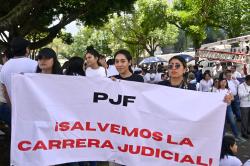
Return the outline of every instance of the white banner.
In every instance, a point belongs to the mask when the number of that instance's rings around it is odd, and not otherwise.
[[[11,152],[11,164],[15,166],[41,166],[80,161],[111,161],[130,166],[186,166],[190,165],[211,166],[218,166],[225,118],[226,105],[223,101],[224,96],[218,93],[210,93],[198,92],[143,83],[123,81],[113,81],[103,78],[97,79],[93,78],[35,74],[13,76],[12,103],[12,129]]]

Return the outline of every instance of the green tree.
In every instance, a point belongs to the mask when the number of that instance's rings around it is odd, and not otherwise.
[[[211,15],[212,19],[209,23],[212,26],[222,28],[226,33],[229,38],[237,37],[244,34],[245,33],[250,31],[250,1],[242,0],[221,0],[213,6],[213,7]]]
[[[114,15],[110,22],[111,26],[111,30],[115,37],[128,45],[133,45],[137,46],[137,50],[145,50],[150,56],[154,56],[154,53],[157,47],[160,46],[162,47],[167,45],[174,44],[176,41],[178,33],[178,29],[174,26],[167,23],[167,18],[166,13],[168,13],[168,6],[167,1],[161,0],[150,0],[152,1],[144,0],[138,0],[135,5],[135,11],[131,14],[123,13],[123,15],[119,17],[116,15]]]
[[[39,48],[46,45],[52,41],[60,32],[63,27],[73,21],[78,20],[86,25],[101,25],[108,20],[108,15],[111,13],[123,11],[130,10],[135,0],[104,0],[100,1],[90,0],[25,0],[14,0],[8,1],[4,0],[0,0],[1,5],[0,8],[0,46],[4,47],[8,47],[9,43],[13,37],[18,36],[35,36],[34,42],[31,46],[31,48]],[[52,25],[57,19],[58,23]]]

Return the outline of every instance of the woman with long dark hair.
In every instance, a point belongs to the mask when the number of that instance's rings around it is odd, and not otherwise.
[[[44,48],[40,50],[37,57],[38,61],[38,65],[37,68],[36,73],[51,74],[62,74],[62,71],[61,66],[57,58],[56,54],[54,50],[50,48]]]
[[[196,85],[188,83],[186,78],[184,76],[187,70],[187,65],[185,59],[179,56],[172,56],[174,57],[170,58],[168,66],[169,80],[162,81],[157,84],[161,85],[168,86],[177,88],[193,90],[196,90]]]
[[[69,59],[65,73],[67,75],[83,76],[85,76],[85,71],[83,69],[84,64],[84,60],[81,58],[76,56],[74,57],[73,57]]]
[[[99,62],[99,59],[100,55],[92,46],[88,46],[86,50],[87,50],[85,57],[87,63],[86,76],[89,77],[106,77],[106,71],[104,67],[103,68]]]
[[[142,76],[141,75],[133,74],[132,67],[131,69],[132,61],[132,57],[129,51],[122,49],[118,51],[114,54],[115,64],[115,66],[119,74],[111,77],[113,80],[116,79],[126,80],[129,81],[144,82],[144,80]]]
[[[236,124],[236,121],[235,121],[231,105],[231,103],[226,103],[228,104],[227,106],[226,115],[226,119],[230,124],[232,131],[237,140],[241,141],[245,141],[244,140],[240,135],[239,130]],[[232,93],[228,87],[228,84],[226,79],[221,79],[219,82],[219,86],[217,92],[220,93],[221,93],[225,95],[229,95],[231,98],[231,102],[234,98],[234,95],[233,97]]]

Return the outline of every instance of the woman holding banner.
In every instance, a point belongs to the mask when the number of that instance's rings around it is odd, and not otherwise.
[[[141,75],[133,74],[133,71],[131,67],[132,63],[132,57],[129,51],[121,49],[122,50],[117,51],[114,56],[115,62],[115,66],[117,70],[119,73],[119,75],[112,76],[111,79],[115,81],[118,79],[121,80],[133,81],[140,82],[144,82],[144,80],[142,76]],[[121,166],[121,165],[116,163],[110,162],[109,161],[109,166]]]
[[[196,90],[196,86],[193,84],[187,83],[187,81],[184,75],[186,73],[187,69],[187,65],[185,59],[179,56],[173,56],[169,61],[168,69],[169,71],[169,75],[170,79],[168,80],[162,81],[157,84],[167,86],[178,88],[192,90]]]
[[[129,51],[125,50],[122,49],[122,50],[117,51],[114,56],[115,62],[115,66],[117,70],[119,73],[119,75],[112,76],[111,79],[114,80],[118,79],[122,80],[133,81],[140,82],[144,82],[144,80],[142,76],[141,75],[133,74],[132,67],[131,69],[132,61],[132,57]]]

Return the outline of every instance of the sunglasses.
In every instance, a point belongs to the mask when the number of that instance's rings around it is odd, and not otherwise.
[[[175,64],[170,64],[168,65],[168,69],[173,69],[175,66],[175,69],[179,69],[181,66],[181,65],[177,63]]]

